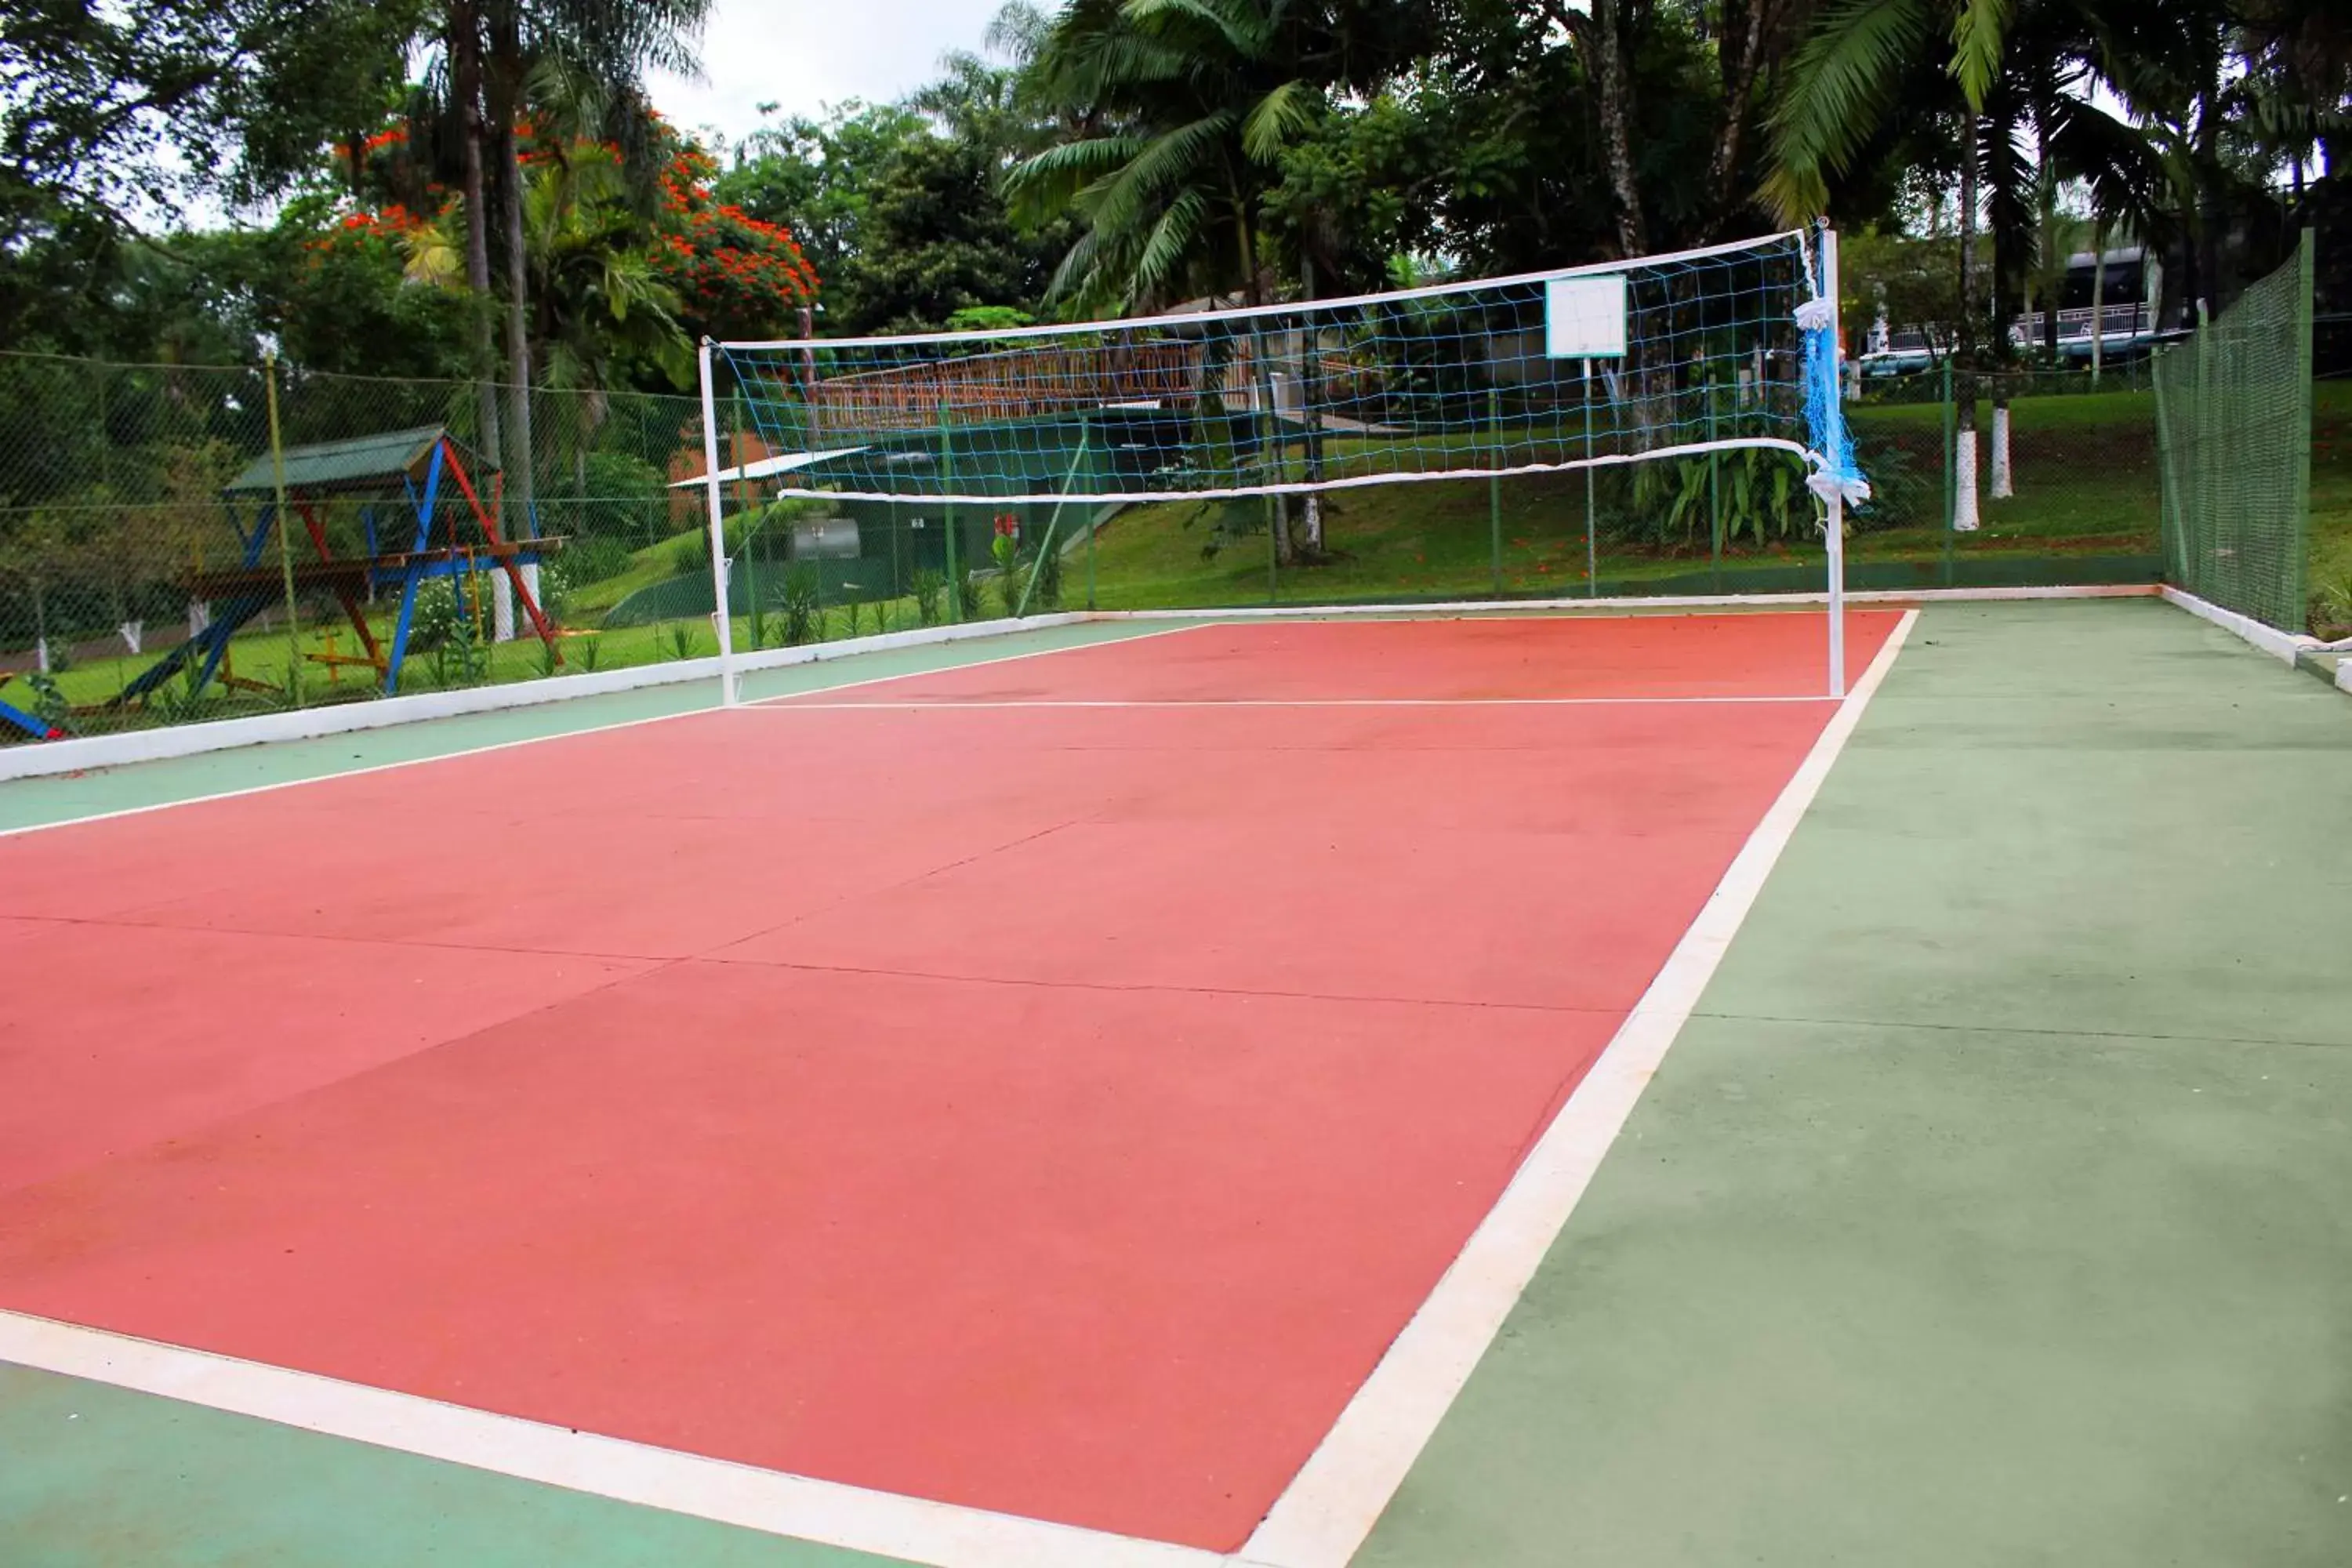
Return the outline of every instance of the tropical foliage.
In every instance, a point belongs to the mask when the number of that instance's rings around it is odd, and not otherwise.
[[[1240,300],[1374,288],[1391,278],[1514,270],[1710,242],[1826,214],[1849,231],[1866,305],[1944,327],[1986,354],[2008,352],[2002,321],[2053,296],[2065,250],[2127,238],[2164,258],[2168,310],[2225,300],[2314,224],[2352,240],[2352,187],[2341,163],[2352,114],[2352,32],[2330,0],[1092,0],[1007,7],[980,49],[946,56],[934,80],[898,101],[775,117],[736,144],[698,144],[650,110],[653,71],[691,65],[710,0],[129,0],[108,7],[35,8],[0,33],[11,89],[0,102],[0,322],[13,345],[138,359],[247,359],[264,339],[314,367],[480,381],[486,432],[529,416],[488,393],[495,382],[600,390],[674,386],[694,337],[790,334],[807,310],[821,334],[990,324],[1222,295]]]

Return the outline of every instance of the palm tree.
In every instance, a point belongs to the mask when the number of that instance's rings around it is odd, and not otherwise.
[[[1916,84],[1915,61],[1937,61],[1958,91],[1961,137],[1959,214],[1958,490],[1956,526],[1972,530],[1976,525],[1977,236],[1983,149],[1982,121],[2000,71],[2012,7],[2008,0],[1837,0],[1817,17],[1812,32],[1791,60],[1790,79],[1772,122],[1772,171],[1767,181],[1766,196],[1787,221],[1807,221],[1829,210],[1829,178],[1850,173],[1884,125],[1904,104],[1903,89]]]
[[[578,132],[612,137],[625,153],[647,150],[645,79],[656,68],[688,74],[699,68],[695,46],[712,0],[471,0],[480,5],[484,34],[484,118],[497,162],[501,187],[506,271],[506,328],[510,407],[509,434],[516,497],[528,513],[535,500],[529,250],[525,231],[527,190],[521,164],[518,122],[531,106],[532,89],[553,82],[569,89],[574,111],[585,110]],[[629,159],[639,173],[639,188],[650,193],[655,172],[649,158]]]
[[[1821,12],[1795,57],[1772,125],[1772,166],[1765,195],[1784,218],[1804,221],[1828,211],[1831,179],[1855,174],[1864,158],[1887,145],[1884,132],[1902,115],[1943,115],[1958,121],[1961,153],[1959,205],[1958,483],[1956,527],[1977,527],[1976,406],[1986,303],[1991,304],[1996,353],[2007,357],[2009,320],[2019,310],[2044,227],[2032,195],[2043,172],[2089,185],[2101,224],[2118,224],[2155,239],[2166,229],[2166,175],[2144,132],[2100,106],[2096,89],[2113,86],[2158,45],[2142,0],[1837,0]],[[1991,300],[1979,294],[1978,230],[1988,219],[1994,245]],[[1997,432],[2006,432],[2006,388],[1996,394]],[[1931,65],[1942,93],[1920,68]],[[2192,9],[2217,0],[2183,0]]]
[[[1279,179],[1283,151],[1323,112],[1326,83],[1310,73],[1321,17],[1299,0],[1074,0],[1039,44],[1031,68],[1043,101],[1082,128],[1073,138],[1015,163],[1005,182],[1016,217],[1034,225],[1074,210],[1082,231],[1056,271],[1048,298],[1072,310],[1118,313],[1194,291],[1236,291],[1251,305],[1265,303],[1266,278],[1261,227],[1265,198]],[[1289,562],[1299,547],[1319,554],[1319,507],[1307,512],[1308,538],[1293,541],[1285,503],[1277,501],[1273,523],[1277,558]],[[1263,340],[1254,334],[1252,362],[1258,399],[1272,405],[1269,358]]]
[[[1083,128],[1076,136],[1016,163],[1006,181],[1015,215],[1034,223],[1075,209],[1084,230],[1055,274],[1053,300],[1081,310],[1127,310],[1200,288],[1237,290],[1255,304],[1264,300],[1258,213],[1286,146],[1313,121],[1323,103],[1321,86],[1299,74],[1300,32],[1308,10],[1293,0],[1074,0],[1043,41],[1033,67],[1044,100]]]
[[[529,518],[535,496],[529,253],[520,126],[527,115],[550,108],[571,110],[570,129],[621,145],[640,189],[650,194],[659,169],[646,109],[645,77],[655,68],[691,73],[698,65],[693,45],[711,0],[442,0],[418,40],[439,56],[407,107],[411,144],[425,169],[454,167],[464,209],[463,273],[478,309],[473,338],[479,440],[486,456],[509,472],[513,495]],[[492,232],[502,264],[508,407],[499,408]],[[501,574],[492,580],[499,636],[511,632],[511,606]]]

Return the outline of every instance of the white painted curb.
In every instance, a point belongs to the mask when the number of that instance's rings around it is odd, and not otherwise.
[[[2159,592],[2167,602],[2233,634],[2258,649],[2294,667],[2302,652],[2319,646],[2315,638],[2281,632],[2252,617],[2223,607],[2176,587],[2166,585]]]
[[[257,744],[317,738],[477,713],[498,711],[661,686],[718,680],[721,664],[716,655],[651,665],[460,689],[363,700],[285,712],[0,749],[0,782],[188,756]],[[1083,623],[1090,617],[1081,613],[1063,613],[897,632],[738,656],[732,662],[738,674],[792,667],[870,653],[993,637]]]

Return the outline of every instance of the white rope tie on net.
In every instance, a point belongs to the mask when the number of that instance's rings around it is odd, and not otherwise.
[[[1817,457],[1811,459],[1816,466],[1806,480],[1808,488],[1825,501],[1841,498],[1848,508],[1857,508],[1868,501],[1873,492],[1867,480],[1858,476],[1851,476],[1842,480],[1829,473],[1825,463]]]

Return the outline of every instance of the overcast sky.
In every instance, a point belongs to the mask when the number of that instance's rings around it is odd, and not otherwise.
[[[954,48],[975,49],[1003,0],[716,0],[703,46],[704,80],[660,79],[656,86],[656,102],[673,122],[691,131],[713,127],[733,142],[759,125],[758,103],[776,102],[783,113],[815,114],[823,106],[857,98],[870,101],[892,100],[934,77],[940,56]]]

